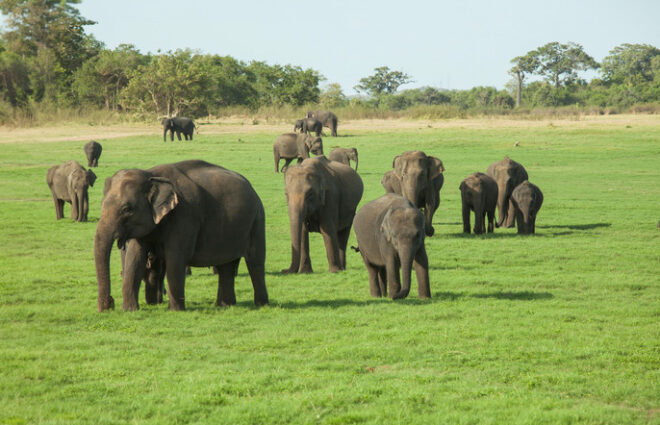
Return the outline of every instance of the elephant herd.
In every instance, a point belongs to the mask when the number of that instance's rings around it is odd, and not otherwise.
[[[185,281],[188,267],[213,267],[218,275],[217,306],[230,306],[236,303],[234,282],[240,260],[244,259],[252,282],[255,306],[269,303],[265,280],[266,239],[264,205],[248,180],[238,173],[201,160],[188,160],[175,163],[159,165],[147,170],[133,169],[119,170],[105,181],[100,217],[94,239],[94,258],[97,278],[99,311],[115,308],[110,289],[110,256],[115,240],[122,253],[122,309],[137,310],[139,287],[144,279],[146,304],[162,303],[166,276],[170,310],[185,310]],[[309,244],[309,232],[321,233],[324,242],[329,271],[335,273],[346,269],[346,251],[352,226],[357,239],[357,247],[368,273],[370,294],[375,297],[406,298],[410,291],[412,269],[416,273],[419,298],[431,298],[425,237],[435,234],[431,219],[439,206],[445,168],[440,159],[420,151],[408,151],[394,157],[391,170],[384,173],[381,182],[386,194],[357,209],[365,189],[357,171],[358,157],[356,148],[337,148],[324,157],[320,130],[310,119],[316,119],[336,135],[337,117],[328,111],[313,111],[293,128],[302,132],[281,134],[274,142],[275,171],[279,173],[279,160],[286,159],[283,171],[291,238],[291,263],[281,274],[313,272]],[[508,157],[491,165],[485,173],[474,173],[461,182],[464,232],[470,233],[470,210],[475,212],[475,233],[484,233],[486,214],[488,218],[488,232],[493,232],[495,207],[499,208],[498,226],[509,227],[517,221],[519,233],[534,233],[536,215],[543,201],[542,191],[529,182],[525,168]],[[97,176],[74,160],[48,169],[47,182],[54,198],[57,219],[62,218],[63,202],[71,202],[71,217],[77,221],[86,221],[89,204],[87,191]],[[99,143],[91,141],[84,148],[89,167],[97,166],[102,149]],[[288,166],[296,158],[297,165]]]

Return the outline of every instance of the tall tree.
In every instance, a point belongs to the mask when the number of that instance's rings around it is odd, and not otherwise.
[[[383,94],[393,94],[402,85],[413,82],[412,78],[407,74],[400,71],[390,71],[389,67],[383,66],[374,69],[375,73],[373,75],[360,79],[360,83],[353,87],[359,92],[363,92],[375,97],[379,97]]]
[[[557,89],[562,85],[568,85],[578,80],[578,71],[598,68],[599,64],[590,56],[584,50],[582,46],[576,43],[570,42],[566,44],[561,44],[557,42],[551,42],[527,54],[535,58],[538,62],[538,66],[535,71],[544,77]]]
[[[628,44],[626,43],[616,47],[610,51],[608,56],[603,59],[601,72],[605,81],[613,83],[624,84],[630,86],[654,80],[654,69],[653,62],[655,58],[660,57],[660,49],[650,45],[644,44]]]
[[[526,76],[535,72],[539,65],[538,58],[532,51],[523,56],[519,56],[511,60],[513,66],[508,72],[516,78],[516,101],[515,106],[520,108],[523,83]]]

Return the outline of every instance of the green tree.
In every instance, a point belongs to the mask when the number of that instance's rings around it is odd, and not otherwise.
[[[557,42],[551,42],[525,55],[530,56],[539,62],[535,68],[535,72],[541,75],[557,89],[563,85],[565,86],[578,81],[578,71],[598,68],[599,64],[590,56],[584,51],[582,46],[576,43],[570,42],[566,44],[561,44]]]
[[[324,88],[320,95],[320,104],[325,107],[329,109],[341,107],[348,105],[348,100],[341,88],[341,85],[337,83],[331,83]]]
[[[538,58],[533,51],[523,56],[518,56],[511,60],[513,66],[508,72],[516,78],[516,93],[515,106],[520,108],[523,85],[523,82],[526,76],[534,73],[539,66]]]
[[[608,56],[603,59],[601,71],[604,80],[609,83],[624,84],[631,86],[642,83],[646,83],[653,80],[655,76],[653,64],[654,59],[660,57],[660,49],[650,45],[644,44],[623,44],[616,47],[610,51]]]
[[[383,66],[374,69],[375,73],[373,75],[360,79],[360,83],[353,87],[359,92],[363,92],[374,97],[378,97],[383,94],[394,94],[400,86],[408,83],[413,82],[412,78],[407,74],[400,71],[390,71],[389,67]]]
[[[26,104],[30,89],[29,71],[27,63],[18,55],[14,53],[5,51],[3,47],[0,50],[0,99],[7,102],[13,107],[22,106]]]
[[[253,61],[248,66],[248,70],[255,75],[255,87],[258,93],[259,99],[259,105],[275,105],[280,106],[286,104],[301,106],[307,103],[318,103],[320,94],[319,83],[323,78],[318,72],[312,69],[302,69],[301,67],[288,65],[283,66],[277,65],[270,66],[264,62],[258,61]]]

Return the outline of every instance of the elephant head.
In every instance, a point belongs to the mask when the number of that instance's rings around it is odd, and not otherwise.
[[[384,216],[380,227],[380,231],[386,241],[390,244],[397,254],[401,267],[401,274],[402,286],[400,291],[391,297],[394,299],[406,298],[409,294],[411,282],[411,274],[414,260],[417,253],[424,243],[425,233],[425,220],[423,215],[420,210],[411,205],[409,208],[392,208],[387,211]]]
[[[426,234],[430,236],[434,234],[431,221],[432,216],[439,203],[438,192],[444,181],[443,172],[445,170],[441,160],[432,156],[427,156],[423,151],[409,151],[395,157],[393,161],[394,176],[401,182],[401,195],[419,208],[425,207],[427,219],[426,226]]]
[[[309,151],[315,155],[323,155],[323,148],[322,139],[319,137],[315,137],[307,135],[304,141]]]
[[[161,122],[161,123],[163,127],[163,136],[165,142],[166,140],[166,136],[168,131],[174,131],[174,122],[173,118],[164,118]],[[173,133],[172,136],[173,138]]]
[[[94,252],[98,286],[98,306],[99,312],[114,307],[114,301],[110,293],[110,283],[109,264],[112,245],[115,239],[119,248],[123,247],[128,239],[141,238],[151,233],[156,227],[179,203],[179,198],[172,183],[168,179],[157,177],[146,171],[133,169],[119,171],[113,176],[106,180],[100,218],[96,231]],[[128,278],[124,273],[124,280]]]
[[[303,130],[303,126],[304,120],[300,119],[302,120],[297,120],[295,123],[293,131],[295,132],[299,130],[302,132]]]
[[[493,178],[496,182],[498,186],[498,192],[497,207],[499,211],[499,218],[496,224],[497,227],[512,227],[514,222],[513,212],[509,211],[511,195],[513,191],[519,184],[528,179],[528,175],[524,167],[520,164],[506,156],[504,159],[489,166],[486,174]]]
[[[317,215],[325,205],[326,199],[326,191],[325,184],[321,176],[317,174],[313,168],[297,166],[288,169],[285,178],[285,191],[287,202],[292,243],[292,264],[288,271],[293,273],[300,272],[311,272],[311,263],[305,264],[301,262],[301,253],[309,253],[308,244],[308,231],[319,230],[309,228],[310,224],[309,218]]]

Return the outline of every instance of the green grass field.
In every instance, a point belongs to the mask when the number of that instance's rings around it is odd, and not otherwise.
[[[0,424],[184,424],[188,423],[453,424],[660,424],[660,174],[660,120],[644,126],[563,126],[561,122],[527,128],[460,128],[341,132],[342,138],[324,138],[327,153],[335,145],[358,147],[365,203],[383,194],[379,178],[390,168],[393,155],[416,148],[441,158],[446,168],[441,204],[434,221],[436,235],[425,242],[429,254],[432,300],[417,300],[415,280],[409,298],[399,302],[369,297],[367,273],[358,254],[350,252],[346,272],[329,275],[321,235],[311,234],[311,257],[315,272],[310,275],[279,275],[290,262],[290,242],[282,175],[273,173],[272,143],[277,133],[201,134],[192,142],[163,143],[159,135],[104,140],[97,184],[90,191],[90,222],[57,221],[45,174],[50,166],[73,158],[86,165],[81,142],[0,144]],[[238,305],[230,308],[214,307],[217,283],[209,268],[194,269],[186,284],[187,312],[169,312],[166,305],[142,306],[138,312],[97,312],[93,241],[105,179],[121,168],[146,167],[196,157],[238,171],[249,179],[261,197],[267,213],[267,282],[271,306],[257,309],[252,304],[252,288],[243,262],[236,282]],[[506,154],[522,164],[545,195],[535,236],[521,237],[511,228],[486,236],[462,235],[459,183],[470,173],[483,170]],[[121,307],[120,258],[116,249],[112,257],[113,296]]]

